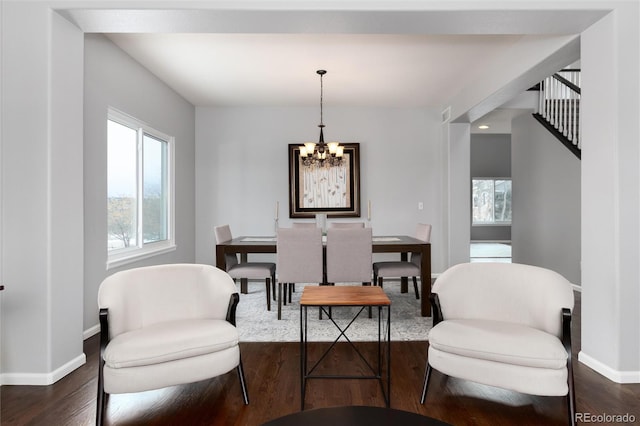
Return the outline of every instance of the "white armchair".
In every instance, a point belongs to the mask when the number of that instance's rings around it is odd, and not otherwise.
[[[424,404],[432,369],[450,376],[529,394],[549,396],[567,396],[570,425],[575,423],[575,399],[571,355],[571,311],[574,305],[573,291],[569,282],[556,272],[534,266],[504,263],[467,263],[451,267],[437,279],[432,289],[433,327],[429,334],[428,357],[421,400]]]
[[[204,380],[224,374],[235,368],[238,374],[245,405],[249,403],[240,354],[238,333],[235,326],[235,311],[239,299],[234,282],[226,272],[209,265],[185,264],[174,264],[137,268],[115,273],[104,280],[99,289],[98,300],[101,329],[96,424],[103,424],[106,394],[137,392]]]

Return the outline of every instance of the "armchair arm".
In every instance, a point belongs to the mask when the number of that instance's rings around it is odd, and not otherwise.
[[[437,293],[431,293],[429,297],[432,306],[432,310],[433,326],[437,325],[437,324],[443,320],[441,305],[440,304],[439,297]]]
[[[575,414],[576,410],[575,391],[573,372],[572,359],[571,327],[571,310],[568,308],[562,308],[562,342],[567,354],[567,377],[568,393],[567,397],[569,410],[569,419],[571,425],[575,425]]]
[[[232,293],[229,302],[226,320],[234,326],[236,326],[236,309],[239,302],[239,297],[238,293]]]
[[[104,376],[103,372],[104,368],[104,355],[105,349],[109,341],[108,312],[108,308],[101,308],[99,312],[100,332],[100,345],[99,356],[97,400],[96,419],[96,425],[102,425],[103,423],[105,402],[104,381]]]
[[[571,310],[567,308],[562,308],[562,342],[564,347],[567,352],[569,363],[572,355],[571,330]]]
[[[108,312],[108,308],[101,308],[99,312],[100,332],[100,361],[102,361],[105,348],[109,342],[109,335]]]

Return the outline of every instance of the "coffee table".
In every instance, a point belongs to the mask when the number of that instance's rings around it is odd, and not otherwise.
[[[312,409],[295,413],[275,419],[263,424],[263,426],[355,426],[361,425],[368,426],[449,426],[449,424],[436,419],[409,412],[389,408],[365,406],[347,406],[343,407],[336,407]]]
[[[391,365],[390,356],[390,310],[391,302],[381,287],[373,286],[345,285],[347,286],[305,286],[300,299],[300,350],[301,402],[301,410],[304,410],[306,385],[308,379],[377,379],[381,387],[386,406],[390,407],[390,369]],[[313,374],[316,368],[340,339],[342,336],[350,344],[372,373],[371,375],[327,375]],[[307,349],[308,323],[308,307],[318,307],[329,317],[328,322],[333,323],[339,332],[338,336],[312,367],[308,369]],[[377,306],[378,322],[377,367],[375,370],[372,366],[348,337],[346,332],[363,311]],[[360,308],[349,323],[343,328],[332,319],[330,309],[337,307],[356,307]],[[386,306],[386,379],[387,385],[385,390],[382,373],[382,311]]]

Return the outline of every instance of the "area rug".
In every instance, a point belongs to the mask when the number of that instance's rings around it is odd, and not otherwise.
[[[299,300],[305,284],[296,284],[296,290],[292,296],[292,302],[282,307],[282,320],[277,320],[277,302],[272,300],[271,311],[267,311],[264,283],[251,281],[249,285],[248,294],[241,294],[236,316],[241,342],[298,342],[300,338],[300,309]],[[383,288],[391,301],[391,341],[426,341],[432,324],[432,318],[420,316],[420,300],[416,299],[411,284],[408,293],[401,293],[399,282],[388,281]],[[338,330],[325,315],[320,321],[318,308],[308,308],[308,341],[333,341],[338,335]],[[347,336],[354,341],[377,341],[378,335],[377,308],[374,308],[372,318],[368,318],[368,313],[366,308],[348,329]],[[341,307],[332,309],[332,319],[343,328],[349,323],[359,308],[349,307]],[[383,336],[387,336],[384,327],[387,321],[383,321]],[[383,308],[383,320],[386,319],[386,308]]]

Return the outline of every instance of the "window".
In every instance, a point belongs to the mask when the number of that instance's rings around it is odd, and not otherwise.
[[[512,184],[511,179],[485,179],[472,179],[472,225],[510,225],[512,218],[511,204],[512,196]]]
[[[175,249],[173,217],[173,138],[155,130],[143,123],[123,113],[110,109],[107,124],[107,143],[108,147],[107,170],[108,189],[107,194],[108,227],[107,231],[108,257],[108,268]]]

